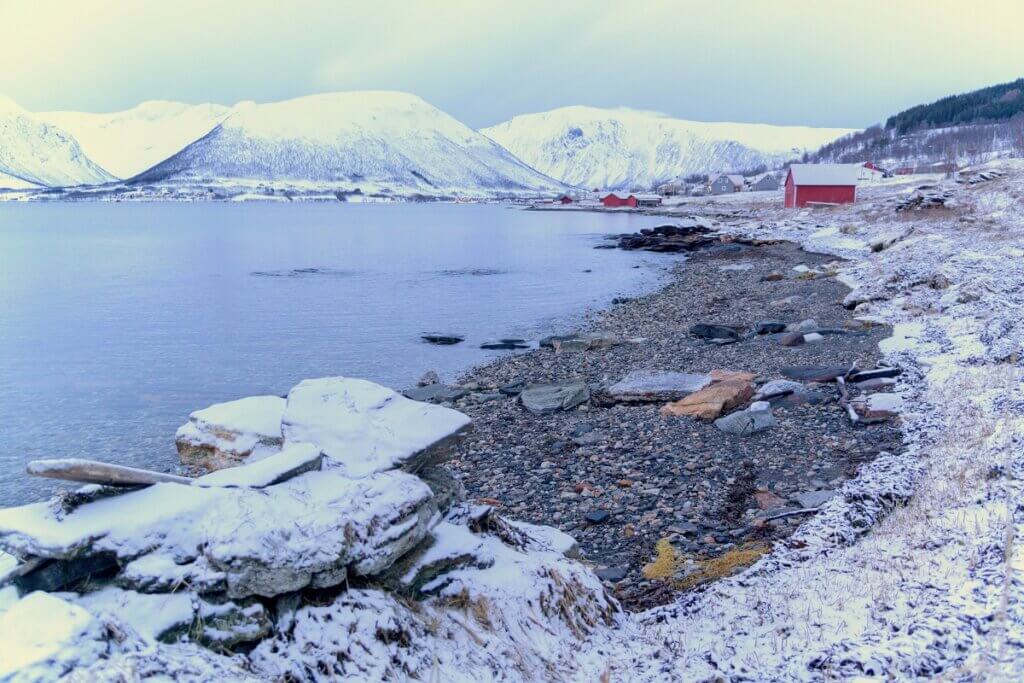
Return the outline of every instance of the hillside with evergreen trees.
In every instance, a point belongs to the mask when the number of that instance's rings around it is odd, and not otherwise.
[[[1015,81],[938,99],[934,102],[915,106],[889,117],[886,122],[843,137],[804,157],[804,161],[849,163],[871,161],[885,165],[916,165],[954,162],[961,164],[977,163],[994,156],[1024,156],[1024,77]]]

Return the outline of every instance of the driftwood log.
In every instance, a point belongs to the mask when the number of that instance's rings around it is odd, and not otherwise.
[[[53,460],[38,460],[30,462],[25,469],[29,475],[78,482],[122,487],[143,486],[166,482],[185,484],[191,484],[193,479],[176,475],[82,459],[57,459]]]

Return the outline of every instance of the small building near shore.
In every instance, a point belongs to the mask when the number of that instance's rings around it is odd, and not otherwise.
[[[612,208],[629,207],[634,208],[638,205],[636,196],[632,194],[626,194],[614,192],[610,192],[601,197],[601,203],[606,207]]]
[[[739,192],[744,188],[744,179],[742,175],[734,174],[722,174],[709,181],[709,190],[711,194],[715,195]]]
[[[567,204],[571,204],[575,202],[575,200],[571,195],[564,194],[555,199],[555,203],[566,205]]]
[[[819,205],[829,205],[853,203],[856,199],[856,191],[859,173],[858,165],[842,164],[792,164],[786,176],[784,207],[795,208]]]
[[[636,206],[641,208],[648,207],[656,207],[662,205],[662,197],[657,194],[639,194],[634,195],[636,202]]]
[[[750,182],[749,189],[751,191],[774,191],[780,189],[779,178],[773,173],[765,173],[760,176],[755,178]]]

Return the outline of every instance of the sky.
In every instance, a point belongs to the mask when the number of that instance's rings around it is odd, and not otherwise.
[[[274,101],[318,92],[375,89],[413,92],[473,127],[487,126],[520,114],[578,104],[659,111],[684,119],[862,128],[915,104],[1024,76],[1024,0],[988,0],[978,4],[952,0],[687,1],[643,0],[469,1],[227,0],[0,0],[0,92],[30,110],[117,111],[151,99],[230,104],[243,100]]]

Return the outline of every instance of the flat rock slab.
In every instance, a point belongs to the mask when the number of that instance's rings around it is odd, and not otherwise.
[[[192,412],[187,423],[178,429],[175,436],[178,453],[183,464],[209,471],[236,466],[251,457],[261,457],[279,451],[283,444],[281,421],[285,406],[285,398],[270,395],[249,397],[217,404]]]
[[[708,375],[650,370],[635,370],[630,372],[620,381],[609,387],[608,392],[612,399],[622,402],[658,402],[678,400],[704,388],[711,384],[712,378]]]
[[[429,343],[439,345],[453,345],[464,341],[465,337],[461,335],[453,334],[427,334],[421,335],[421,339]]]
[[[224,469],[206,475],[195,480],[193,485],[199,486],[262,488],[280,483],[304,473],[321,469],[322,455],[316,445],[305,443],[291,444],[280,452],[244,466]]]
[[[519,396],[522,405],[530,412],[536,414],[544,414],[571,409],[589,400],[591,391],[583,381],[557,384],[533,385],[524,390]]]
[[[775,334],[785,332],[788,324],[780,321],[761,321],[756,323],[755,330],[756,334],[760,335]]]
[[[455,387],[438,383],[423,386],[419,386],[408,389],[402,394],[412,400],[416,401],[436,403],[451,402],[466,396],[469,392],[461,387]]]
[[[818,508],[836,495],[836,491],[832,490],[820,490],[801,493],[796,495],[793,499],[803,508]]]
[[[790,379],[806,382],[833,382],[839,377],[845,376],[850,369],[849,367],[819,366],[788,366],[781,369],[781,374]]]
[[[689,334],[708,340],[714,340],[739,341],[739,332],[734,328],[729,326],[714,324],[699,323],[690,327]]]
[[[730,414],[715,420],[714,424],[720,430],[738,436],[746,436],[777,426],[778,422],[772,415],[769,404],[765,402],[754,403],[749,409]]]
[[[325,467],[335,467],[350,477],[361,477],[399,467],[412,472],[445,459],[454,438],[469,426],[471,419],[458,411],[409,399],[387,388],[365,380],[341,377],[304,380],[290,391],[282,420],[282,430],[287,444],[305,442],[315,444],[325,456]]]
[[[661,408],[662,416],[685,416],[707,420],[717,419],[722,413],[732,409],[744,403],[751,398],[754,392],[753,382],[740,380],[727,380],[721,382],[717,382],[676,402],[667,404]]]

